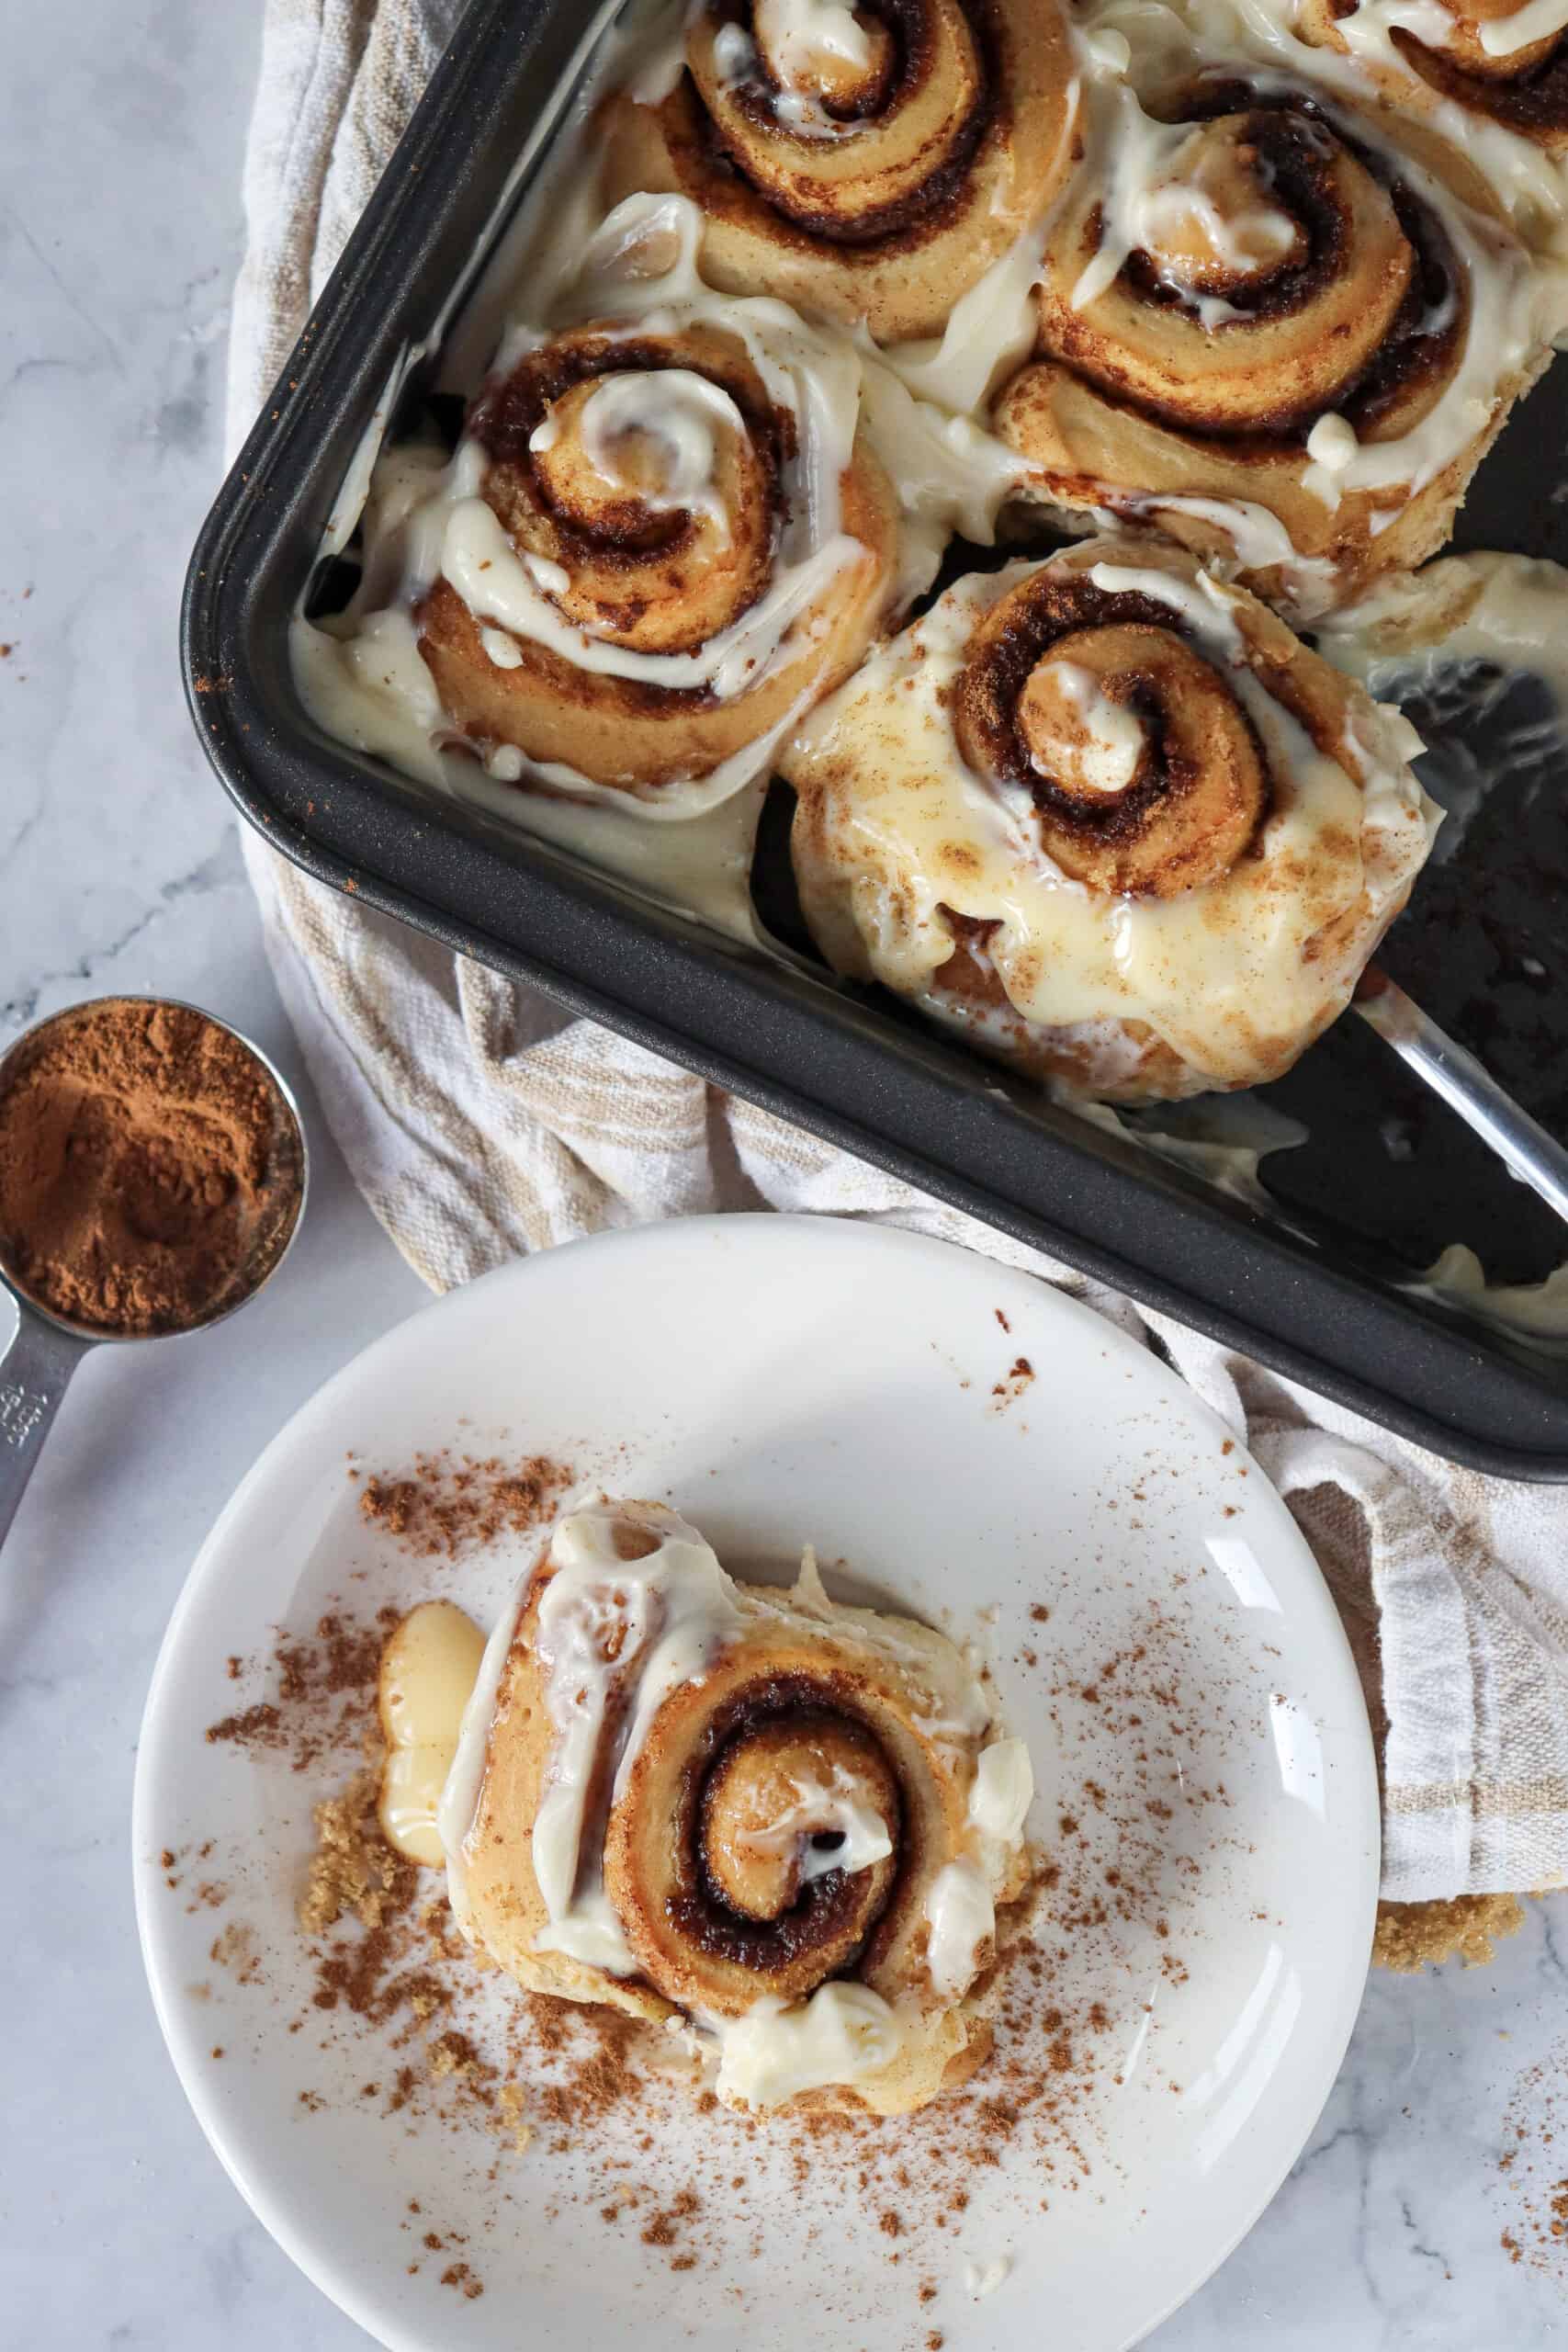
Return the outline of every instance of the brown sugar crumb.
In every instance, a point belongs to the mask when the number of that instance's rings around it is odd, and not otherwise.
[[[1466,1968],[1489,1964],[1495,1958],[1495,1942],[1516,1934],[1524,1924],[1525,1913],[1517,1894],[1466,1895],[1450,1900],[1407,1904],[1385,1902],[1379,1905],[1372,1955],[1374,1964],[1393,1972],[1408,1973],[1438,1966],[1457,1955]]]
[[[228,1969],[242,1985],[252,1985],[264,1981],[254,1929],[242,1922],[232,1922],[222,1929],[210,1947],[209,1957],[215,1963]]]
[[[879,2215],[878,2227],[882,2233],[891,2238],[898,2238],[903,2233],[903,2223],[897,2211],[892,2209],[886,2209]]]
[[[308,1937],[320,1937],[351,1911],[367,1929],[379,1928],[391,1907],[412,1895],[415,1883],[414,1867],[399,1858],[383,1839],[376,1812],[381,1771],[372,1763],[357,1772],[343,1795],[321,1802],[313,1809],[317,1841],[299,1909],[299,1924]]]
[[[572,1467],[538,1455],[511,1465],[495,1457],[481,1461],[444,1453],[415,1458],[412,1471],[399,1476],[384,1474],[366,1479],[358,1499],[363,1519],[387,1532],[418,1556],[452,1559],[506,1532],[527,1532],[549,1517],[561,1492],[575,1480]]]
[[[1043,1624],[1048,1622],[1051,1614],[1049,1608],[1043,1604],[1038,1602],[1032,1605],[1029,1612],[1032,1622]]]
[[[447,2267],[440,2275],[440,2283],[444,2286],[459,2290],[466,2299],[472,2301],[481,2296],[485,2290],[482,2283],[466,2262],[457,2262]]]
[[[534,2127],[525,2118],[525,2097],[522,2086],[513,2081],[502,2084],[498,2097],[497,2130],[508,2137],[515,2152],[521,2154],[527,2150],[536,2136]]]

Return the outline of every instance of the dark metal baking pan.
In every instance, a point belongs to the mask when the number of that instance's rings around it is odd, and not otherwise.
[[[518,155],[555,109],[585,21],[570,0],[475,0],[204,528],[187,578],[181,641],[192,712],[214,767],[241,811],[284,854],[320,878],[596,1017],[917,1184],[1454,1459],[1514,1476],[1568,1480],[1568,1353],[1482,1325],[1405,1286],[1447,1240],[1469,1241],[1501,1280],[1540,1280],[1562,1250],[1562,1237],[1439,1107],[1422,1100],[1354,1020],[1342,1022],[1269,1096],[1307,1120],[1311,1140],[1264,1163],[1280,1211],[1239,1202],[1012,1082],[874,991],[845,991],[802,956],[771,956],[709,933],[513,826],[432,794],[323,737],[302,709],[289,674],[286,625],[310,576],[336,493],[400,352],[425,335],[511,200]],[[1566,1123],[1568,990],[1562,986],[1568,836],[1562,797],[1538,779],[1519,808],[1495,795],[1391,939],[1386,960],[1560,1133]],[[1465,514],[1462,543],[1568,550],[1568,517],[1540,499],[1536,451],[1565,441],[1560,368],[1488,462]],[[1516,1005],[1514,933],[1531,938],[1526,1003]]]

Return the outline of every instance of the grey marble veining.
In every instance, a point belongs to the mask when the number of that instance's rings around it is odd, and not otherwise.
[[[251,6],[82,4],[15,12],[0,89],[0,1045],[38,1012],[115,987],[171,991],[211,1004],[301,1074],[265,967],[231,822],[186,721],[175,673],[175,614],[185,556],[218,475],[225,305],[241,239],[238,170],[260,26]],[[255,1452],[320,1381],[423,1295],[352,1192],[305,1091],[320,1179],[304,1237],[285,1275],[254,1311],[198,1340],[95,1358],[81,1374],[0,1568],[0,1777],[8,1900],[0,1947],[0,1999],[8,2026],[0,2173],[0,2343],[25,2352],[145,2346],[163,2352],[345,2352],[365,2342],[272,2247],[203,2143],[163,2052],[136,1951],[126,1828],[137,1726],[161,1630],[200,1538]],[[1490,1970],[1372,1984],[1341,2082],[1290,2185],[1210,2286],[1156,2335],[1159,2351],[1540,2352],[1568,2329],[1568,2255],[1546,2271],[1509,2263],[1499,2238],[1517,2220],[1519,2192],[1497,2168],[1510,2093],[1524,2070],[1543,2064],[1568,2083],[1568,1907],[1539,1911]]]

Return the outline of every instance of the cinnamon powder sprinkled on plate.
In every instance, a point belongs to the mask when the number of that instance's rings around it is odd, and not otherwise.
[[[378,1475],[367,1479],[360,1497],[360,1513],[419,1556],[454,1558],[506,1532],[529,1532],[551,1515],[563,1490],[574,1481],[571,1467],[539,1455],[512,1465],[496,1457],[481,1460],[443,1453],[416,1457],[412,1471],[401,1476]]]
[[[1106,2161],[1095,2097],[1121,2081],[1122,2054],[1134,2040],[1152,2088],[1175,2092],[1158,2066],[1160,2018],[1065,1994],[1058,1954],[1093,1952],[1124,1984],[1126,1937],[1145,1937],[1159,1974],[1178,1984],[1187,1972],[1189,1894],[1225,1851],[1226,1792],[1186,1782],[1187,1850],[1169,1822],[1174,1754],[1188,1750],[1187,1725],[1224,1703],[1224,1692],[1193,1689],[1169,1610],[1154,1609],[1145,1638],[1089,1660],[1052,1687],[1062,1743],[1061,1816],[1041,1866],[1042,1918],[1024,1905],[999,1924],[992,2055],[976,2076],[919,2114],[893,2120],[808,2105],[760,2118],[725,2109],[666,2037],[613,2013],[518,1992],[458,1937],[439,1875],[400,1861],[381,1845],[376,1822],[375,1668],[395,1611],[366,1623],[329,1612],[308,1642],[284,1637],[265,1668],[271,1720],[248,1736],[229,1717],[213,1733],[326,1778],[301,1919],[310,1961],[309,1991],[287,2029],[332,2056],[333,2080],[352,2068],[351,2096],[374,2106],[392,2128],[454,2132],[454,2208],[477,2230],[515,2228],[520,2210],[547,2228],[571,2205],[589,2226],[615,2231],[680,2276],[763,2253],[783,2179],[802,2194],[825,2183],[908,2304],[910,2325],[958,2255],[959,2232],[994,2206],[988,2183],[999,2175],[1026,2209],[1100,2194]],[[446,1460],[394,1504],[402,1479],[370,1480],[367,1519],[418,1556],[449,1557],[484,1523],[500,1470]],[[1108,1731],[1130,1766],[1125,1784],[1109,1790],[1084,1767]],[[503,1512],[541,1512],[568,1475],[547,1464],[534,1494],[500,1501]],[[444,2261],[461,2234],[440,2222]],[[1028,1611],[1032,1632],[1047,1615],[1039,1602]],[[430,2260],[415,2242],[410,2267]]]

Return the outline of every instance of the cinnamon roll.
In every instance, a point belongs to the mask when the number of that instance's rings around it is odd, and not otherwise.
[[[800,2098],[904,2113],[971,2074],[989,2047],[984,1993],[997,1951],[997,1908],[1021,1897],[1030,1876],[1021,1830],[1032,1787],[1026,1749],[999,1735],[983,1690],[950,1641],[919,1623],[829,1601],[809,1560],[790,1591],[734,1583],[696,1531],[664,1506],[599,1499],[562,1518],[489,1649],[441,1807],[454,1908],[466,1934],[525,1985],[695,2033],[723,2099],[762,2109]]]
[[[1556,0],[1298,0],[1292,28],[1307,42],[1352,57],[1369,72],[1390,102],[1438,111],[1447,104],[1557,156],[1568,152],[1568,7]]]
[[[1549,353],[1530,259],[1479,177],[1429,140],[1396,146],[1387,126],[1283,76],[1256,69],[1245,78],[1214,71],[1143,101],[1125,86],[1103,95],[1097,170],[1084,176],[1053,223],[1039,298],[1038,356],[1001,392],[994,429],[1037,467],[1032,493],[1069,508],[1151,523],[1200,553],[1229,559],[1257,593],[1308,616],[1352,597],[1373,573],[1420,561],[1444,541],[1472,471]]]
[[[367,747],[379,749],[393,718],[437,754],[466,750],[496,779],[577,801],[608,800],[652,819],[688,819],[719,804],[765,771],[782,730],[853,667],[882,622],[899,581],[899,503],[861,422],[862,360],[840,337],[828,341],[773,301],[726,301],[696,276],[697,215],[682,198],[631,200],[604,223],[555,322],[514,327],[468,414],[455,455],[417,447],[381,463],[366,514],[364,577],[352,606],[320,633],[303,685],[313,706],[348,713]],[[355,699],[310,689],[326,656],[348,679]]]
[[[844,0],[700,0],[690,15],[678,78],[654,104],[626,95],[609,103],[603,132],[611,199],[636,190],[680,191],[699,204],[707,219],[702,266],[711,283],[732,292],[767,291],[846,325],[863,322],[882,343],[939,334],[953,305],[1044,211],[1074,157],[1078,83],[1060,0],[882,0],[856,8]]]
[[[962,580],[816,712],[793,741],[783,768],[798,793],[792,847],[803,907],[818,944],[840,973],[882,982],[1003,1060],[1080,1094],[1127,1102],[1247,1086],[1279,1077],[1341,1010],[1427,856],[1437,816],[1405,762],[1420,745],[1408,727],[1309,650],[1260,602],[1171,546],[1110,536],[995,575]]]

